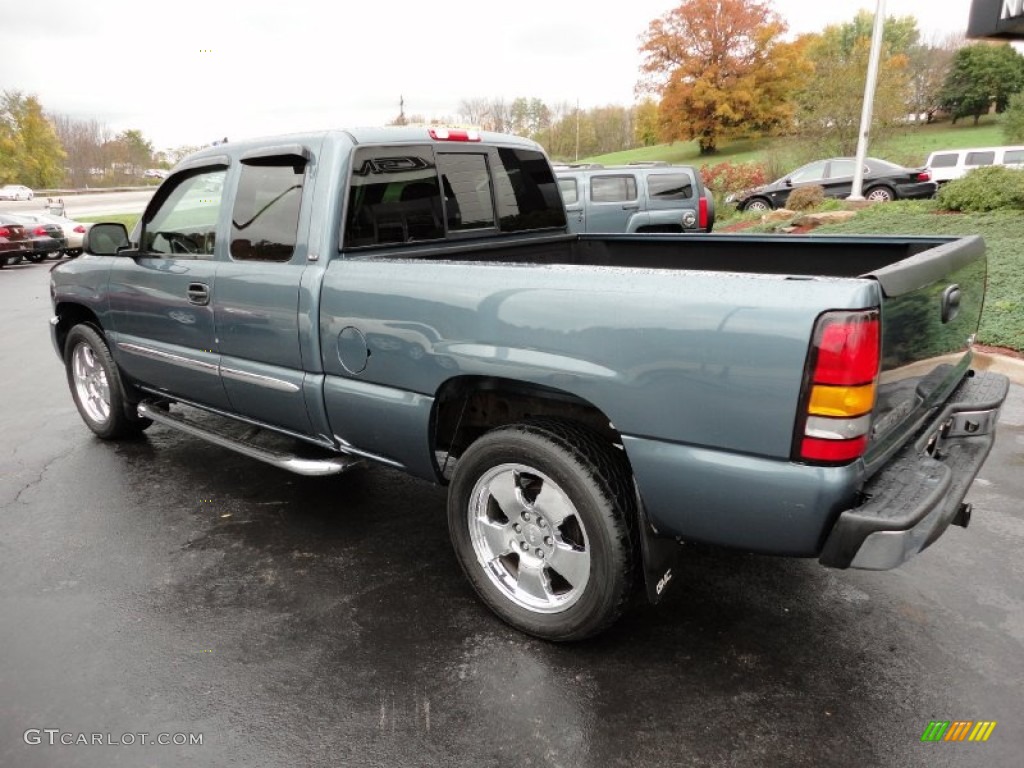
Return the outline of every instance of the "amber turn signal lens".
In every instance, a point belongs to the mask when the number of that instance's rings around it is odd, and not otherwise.
[[[874,405],[875,393],[874,383],[869,385],[845,387],[837,386],[815,385],[812,390],[808,411],[810,415],[845,418],[859,416],[870,412]]]

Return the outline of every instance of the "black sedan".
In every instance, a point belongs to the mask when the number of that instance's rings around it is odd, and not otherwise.
[[[812,162],[769,184],[729,196],[727,202],[735,203],[740,210],[765,211],[783,207],[792,191],[803,186],[817,185],[824,189],[826,197],[845,199],[851,194],[855,167],[855,158],[840,157]],[[869,201],[886,202],[899,199],[931,198],[938,187],[926,169],[912,169],[874,158],[865,158],[863,178],[863,196]]]
[[[45,220],[41,215],[29,214],[9,214],[8,217],[22,224],[30,240],[31,251],[25,254],[25,258],[34,263],[39,263],[50,255],[58,259],[67,246],[67,241],[62,228],[58,225]]]

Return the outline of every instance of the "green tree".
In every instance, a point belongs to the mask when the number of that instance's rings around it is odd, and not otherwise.
[[[1024,144],[1024,92],[1019,92],[1010,97],[1003,124],[1003,133],[1008,144]]]
[[[544,131],[550,123],[550,111],[540,98],[531,98],[519,97],[513,100],[509,108],[509,115],[508,130],[514,134],[524,136],[534,136]]]
[[[796,95],[798,105],[799,134],[804,137],[810,154],[851,155],[855,152],[859,134],[865,82],[871,45],[872,22],[870,15],[858,14],[853,22],[825,27],[822,33],[804,36],[805,56],[814,69]],[[890,36],[894,46],[908,48],[916,44],[917,37],[914,19],[886,19],[883,29],[883,52],[879,67],[870,133],[875,140],[895,131],[909,111],[908,58],[906,53],[892,51],[884,40]],[[887,35],[890,25],[894,31]]]
[[[152,165],[153,148],[152,143],[145,139],[140,130],[127,130],[119,134],[114,143],[117,147],[118,158],[124,165],[124,172],[130,176],[140,176],[144,170]]]
[[[961,117],[973,116],[975,125],[981,116],[994,108],[996,112],[1003,112],[1007,108],[1011,95],[1024,89],[1024,57],[1007,44],[978,43],[960,48],[954,56],[950,72],[946,79],[942,93],[942,105],[952,113],[954,123]]]
[[[0,182],[15,182],[36,188],[54,187],[60,184],[64,176],[64,164],[65,154],[53,126],[44,114],[41,104],[35,96],[26,96],[17,91],[5,91],[0,98]]]
[[[635,142],[640,146],[652,146],[658,143],[659,134],[658,113],[658,104],[652,99],[646,98],[634,107],[634,134]]]
[[[766,0],[685,0],[676,8],[650,23],[648,30],[641,37],[642,77],[637,90],[660,95],[660,117],[663,139],[697,139],[701,154],[714,154],[721,139],[738,134],[770,133],[789,126],[793,113],[790,92],[796,88],[804,68],[797,46],[781,40],[787,26]]]
[[[908,56],[919,43],[920,37],[916,18],[912,16],[895,17],[887,16],[883,26],[883,43],[889,56],[902,54]],[[845,55],[851,55],[862,39],[866,38],[870,40],[873,34],[874,14],[862,9],[857,13],[852,21],[834,27],[839,48]]]

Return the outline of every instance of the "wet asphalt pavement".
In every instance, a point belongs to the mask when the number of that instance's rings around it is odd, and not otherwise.
[[[1013,387],[993,453],[969,496],[976,510],[969,530],[951,529],[933,548],[895,572],[828,571],[814,561],[768,558],[701,548],[687,549],[667,599],[657,608],[639,605],[605,635],[587,643],[557,647],[507,629],[476,600],[448,545],[443,490],[375,466],[330,479],[299,478],[156,426],[139,441],[112,444],[97,441],[79,420],[48,336],[47,266],[6,267],[0,274],[4,386],[0,413],[0,767],[73,766],[867,766],[1021,766],[1024,760],[1024,390]],[[988,743],[920,743],[921,733],[934,720],[997,720]],[[60,744],[93,734],[117,742],[143,734],[202,734],[202,745],[88,744]],[[26,744],[27,730],[37,728],[39,744]]]

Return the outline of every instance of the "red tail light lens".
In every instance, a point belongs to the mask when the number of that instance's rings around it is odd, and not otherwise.
[[[917,181],[922,182],[926,182],[931,180],[930,172],[923,171],[918,173],[916,177]]]
[[[801,416],[794,453],[797,460],[829,464],[847,463],[861,457],[867,447],[880,363],[881,333],[878,310],[828,312],[819,317],[813,334]]]
[[[73,231],[76,233],[83,234],[85,233],[86,229],[83,225],[80,224],[75,227],[74,227]]]
[[[0,237],[9,237],[11,233],[9,229],[5,227],[0,227]]]
[[[706,230],[708,221],[708,205],[706,196],[702,195],[698,202],[698,225],[701,230]]]
[[[47,232],[45,228],[40,226],[34,230],[33,234],[37,236],[47,236]]]
[[[813,374],[814,383],[844,386],[855,386],[873,381],[878,371],[880,351],[880,325],[878,313],[873,311],[856,313],[838,312],[827,313],[820,318],[816,327],[814,345],[817,353]]]
[[[433,140],[444,141],[477,142],[481,141],[481,137],[478,131],[461,129],[431,128],[427,131],[429,135]]]

